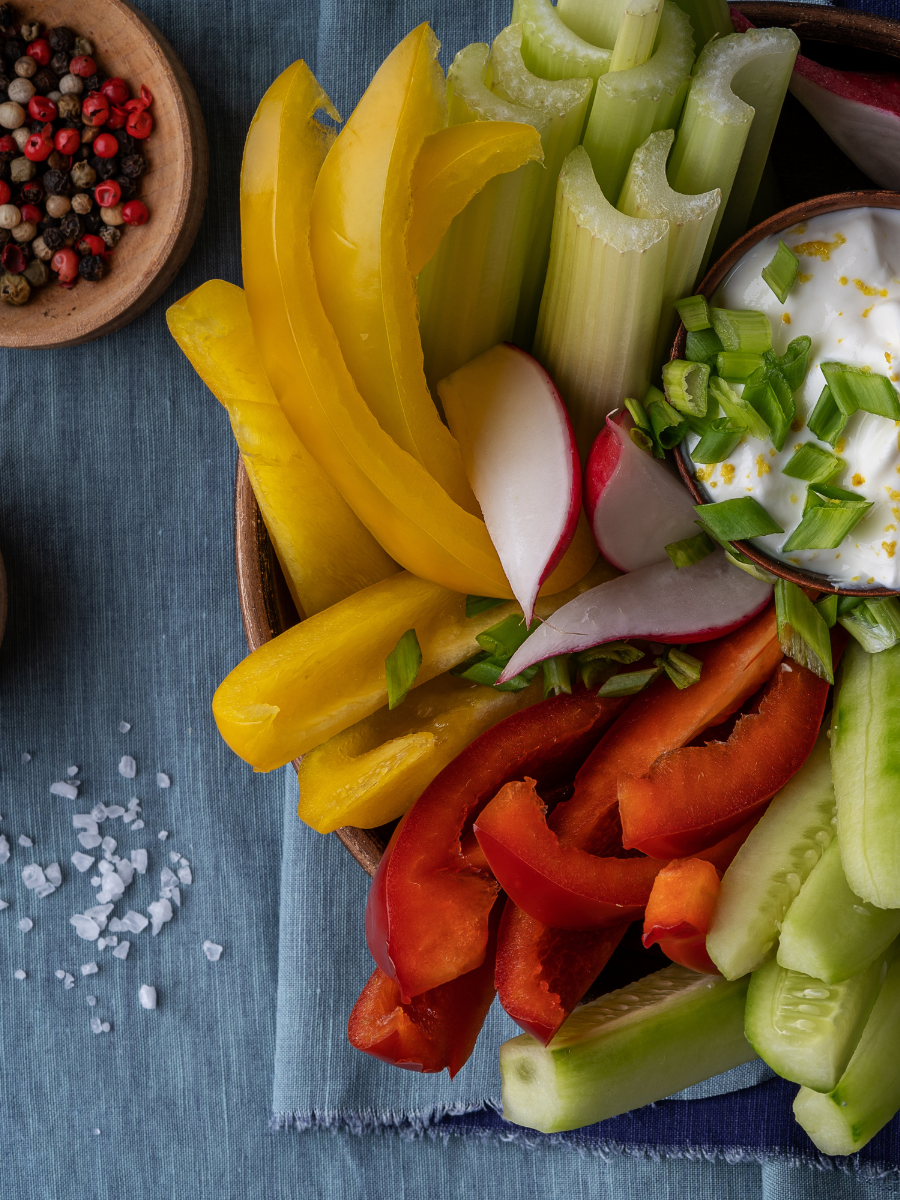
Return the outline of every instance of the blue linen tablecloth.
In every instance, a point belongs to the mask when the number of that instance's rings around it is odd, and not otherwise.
[[[212,275],[240,282],[237,182],[244,135],[259,95],[288,62],[305,57],[345,115],[386,53],[418,21],[429,18],[445,44],[444,63],[465,42],[491,36],[509,19],[506,0],[464,7],[450,1],[201,4],[198,0],[145,0],[143,8],[176,47],[197,86],[211,138],[211,194],[198,242],[169,294],[133,325],[97,343],[54,353],[3,352],[0,379],[0,545],[9,575],[10,619],[0,655],[0,831],[11,851],[0,872],[0,1033],[3,1061],[0,1095],[0,1196],[33,1200],[119,1200],[123,1197],[259,1200],[292,1196],[509,1197],[859,1197],[894,1193],[890,1177],[877,1186],[857,1174],[811,1170],[800,1142],[787,1136],[785,1086],[776,1081],[746,1088],[727,1099],[672,1100],[566,1139],[522,1138],[489,1107],[497,1092],[493,1048],[509,1031],[502,1013],[492,1014],[484,1045],[454,1083],[390,1071],[347,1048],[343,1033],[348,1010],[368,972],[361,921],[366,880],[335,840],[318,838],[293,818],[296,782],[286,771],[257,777],[218,741],[208,706],[215,684],[244,653],[233,574],[231,512],[235,452],[224,416],[164,331],[164,306]],[[96,904],[96,887],[70,861],[72,853],[103,854],[79,842],[71,817],[100,805],[125,807],[137,797],[143,827],[111,814],[98,827],[120,857],[145,848],[148,873],[136,875],[114,912],[143,911],[174,883],[159,874],[180,869],[180,904],[158,933],[103,930],[120,945],[80,940],[69,918]],[[31,863],[62,865],[59,888],[42,899],[24,885],[21,871]],[[877,1173],[900,1153],[886,1134],[861,1166]],[[159,992],[156,1010],[141,1008],[137,991],[146,983]],[[50,793],[53,782],[79,781],[77,800]],[[206,940],[224,947],[218,962],[206,958]]]

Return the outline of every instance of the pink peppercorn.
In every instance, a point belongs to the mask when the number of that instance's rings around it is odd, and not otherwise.
[[[123,221],[130,226],[139,226],[145,224],[149,218],[149,213],[147,207],[142,201],[134,199],[124,203],[121,210]]]

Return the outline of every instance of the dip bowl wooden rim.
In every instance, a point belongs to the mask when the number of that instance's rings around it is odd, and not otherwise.
[[[747,252],[768,236],[781,233],[814,217],[827,213],[863,207],[900,209],[900,192],[874,190],[845,192],[816,198],[797,204],[774,215],[753,228],[734,243],[709,271],[696,291],[711,300],[717,289]],[[821,592],[876,597],[895,595],[898,591],[881,586],[845,587],[836,585],[824,575],[780,562],[748,542],[734,542],[735,547],[754,562],[776,576],[805,587],[816,588]],[[682,443],[675,450],[675,457],[681,477],[698,504],[711,503],[698,484],[691,461]],[[671,358],[683,358],[687,333],[683,324],[678,327]]]
[[[47,27],[66,25],[93,43],[100,68],[125,79],[134,93],[145,84],[153,95],[154,129],[147,143],[148,169],[136,196],[147,204],[151,217],[145,226],[126,228],[112,256],[109,273],[97,284],[80,280],[73,289],[64,289],[54,282],[33,291],[28,304],[18,307],[0,303],[0,345],[10,348],[48,349],[84,343],[127,325],[161,295],[180,269],[196,237],[205,204],[208,179],[208,152],[203,116],[189,76],[171,46],[152,22],[127,0],[37,0],[26,5],[28,13]]]

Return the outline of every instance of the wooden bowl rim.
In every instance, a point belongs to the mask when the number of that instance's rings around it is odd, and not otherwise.
[[[822,214],[860,207],[900,209],[900,192],[884,190],[866,190],[837,193],[802,202],[773,215],[750,230],[734,243],[710,269],[696,291],[710,299],[731,270],[747,252],[765,238]],[[739,541],[733,545],[754,562],[774,575],[804,587],[815,588],[822,592],[830,594],[878,597],[897,595],[899,590],[882,586],[844,587],[833,584],[824,575],[800,568],[788,566],[747,542]],[[697,504],[712,503],[698,485],[689,465],[690,461],[682,443],[675,448],[675,458],[681,477]],[[685,349],[686,335],[684,324],[679,324],[670,358],[682,358]]]
[[[0,321],[0,346],[12,349],[52,349],[82,344],[124,327],[149,307],[171,283],[185,260],[196,237],[203,214],[208,186],[209,162],[205,125],[199,101],[188,74],[173,48],[155,24],[128,0],[94,0],[94,6],[101,3],[130,25],[136,38],[146,46],[181,106],[182,119],[178,123],[177,134],[183,142],[183,165],[173,201],[176,211],[170,219],[169,231],[154,256],[152,270],[108,287],[109,298],[88,323],[80,319],[77,306],[78,288],[69,293],[76,301],[75,309],[60,319],[48,320],[40,315],[39,294],[17,313],[33,315],[32,321],[9,328],[9,322]]]

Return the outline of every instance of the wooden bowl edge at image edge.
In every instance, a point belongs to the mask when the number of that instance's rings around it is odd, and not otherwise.
[[[12,311],[0,311],[0,345],[10,349],[52,349],[82,344],[126,326],[146,309],[168,288],[183,264],[196,237],[203,214],[208,185],[209,161],[205,125],[199,101],[189,76],[174,49],[153,22],[128,0],[104,0],[106,6],[119,11],[122,20],[131,25],[134,43],[141,42],[162,72],[169,76],[169,85],[175,96],[177,129],[168,135],[179,137],[183,146],[183,160],[173,201],[178,207],[169,221],[169,231],[138,278],[123,274],[120,281],[114,272],[96,285],[81,284],[66,295],[74,297],[74,310],[59,318],[39,316],[42,294],[59,286],[51,282],[35,291],[29,303]],[[77,305],[79,289],[88,287],[102,289],[103,306],[80,318]],[[155,208],[147,225],[126,231],[125,237],[139,236],[163,210]],[[152,163],[146,178],[152,178],[154,138],[160,136],[158,125],[147,144]],[[51,18],[55,8],[70,6],[49,4]],[[137,88],[143,81],[139,79],[127,81]],[[103,63],[114,57],[99,54]],[[101,320],[105,312],[113,314]]]
[[[239,598],[246,641],[251,652],[285,630],[284,607],[278,596],[286,592],[276,558],[242,462],[238,455],[235,491],[235,551]],[[855,47],[900,58],[900,23],[888,18],[812,4],[781,3],[776,0],[749,0],[732,5],[756,24],[793,28],[800,38],[842,44],[852,40]],[[368,874],[373,876],[385,846],[371,831],[353,827],[336,830],[339,839]]]

